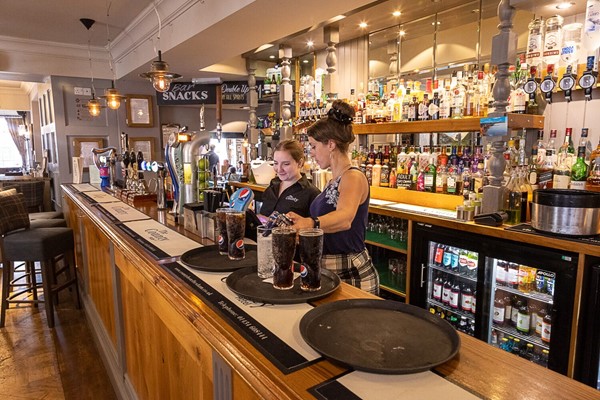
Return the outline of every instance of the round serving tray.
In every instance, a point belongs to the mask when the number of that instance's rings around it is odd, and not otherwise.
[[[305,341],[315,350],[326,357],[362,371],[386,374],[405,374],[426,371],[453,358],[458,352],[460,345],[460,339],[455,329],[447,322],[421,308],[393,301],[368,299],[350,299],[325,304],[317,307],[305,314],[300,322],[300,332]]]
[[[180,260],[184,265],[190,268],[203,271],[218,272],[229,272],[252,266],[256,266],[257,262],[257,254],[256,245],[245,244],[246,257],[242,260],[230,260],[228,256],[219,254],[217,245],[206,246],[193,249],[186,252],[181,255]]]
[[[309,292],[300,289],[301,278],[295,279],[293,288],[288,290],[283,290],[275,289],[271,283],[263,282],[263,279],[258,277],[256,264],[255,266],[238,270],[230,274],[226,279],[226,283],[230,290],[240,296],[253,301],[274,304],[294,304],[317,300],[326,297],[336,290],[340,283],[340,278],[333,272],[326,270],[321,270],[321,289],[317,291]]]

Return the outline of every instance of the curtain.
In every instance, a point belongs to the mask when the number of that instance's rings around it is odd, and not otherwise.
[[[22,122],[22,117],[16,118],[5,118],[6,122],[7,122],[8,130],[21,156],[22,160],[22,165],[25,166],[26,153],[25,142],[24,137],[20,136],[18,131],[19,123]]]

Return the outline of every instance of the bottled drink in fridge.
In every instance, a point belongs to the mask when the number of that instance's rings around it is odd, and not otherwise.
[[[493,323],[500,326],[504,325],[505,315],[506,307],[505,309],[504,301],[501,296],[502,295],[498,294],[495,299],[494,303],[493,314]]]
[[[516,329],[520,332],[524,334],[529,335],[530,329],[530,317],[531,319],[530,311],[528,305],[526,301],[521,301],[517,315],[517,322]]]

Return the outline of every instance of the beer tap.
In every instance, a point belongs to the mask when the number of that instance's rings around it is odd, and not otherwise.
[[[529,95],[529,104],[536,103],[535,96],[536,98],[536,92],[538,88],[538,84],[535,78],[537,71],[537,67],[531,65],[530,70],[530,77],[525,83],[523,87],[524,92]]]
[[[587,57],[586,71],[583,73],[578,82],[579,86],[584,89],[585,100],[589,102],[592,98],[592,89],[596,86],[597,76],[597,72],[593,71],[593,68],[595,60],[594,56]]]
[[[552,76],[554,68],[554,64],[549,64],[547,67],[547,75],[540,84],[540,91],[545,94],[545,98],[548,104],[552,104],[552,95],[553,91],[556,86],[556,84]]]
[[[192,203],[198,201],[198,167],[196,164],[196,159],[200,152],[201,146],[208,145],[210,138],[210,134],[204,130],[204,105],[202,105],[200,109],[200,132],[190,132],[192,135],[191,140],[183,144],[183,153],[182,151],[184,176],[183,185],[183,193],[184,195],[182,204]]]
[[[155,162],[157,161],[151,163],[151,170],[157,174],[157,205],[159,210],[166,209],[167,199],[166,200],[165,182],[166,174],[165,165],[161,162]]]
[[[572,65],[567,65],[566,72],[560,80],[559,85],[560,89],[564,92],[565,99],[568,104],[572,99],[572,89],[574,88],[576,81],[576,75],[572,73]]]

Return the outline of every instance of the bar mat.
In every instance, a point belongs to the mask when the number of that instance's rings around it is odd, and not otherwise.
[[[193,271],[178,263],[166,263],[161,266],[188,285],[195,294],[206,304],[219,314],[246,339],[251,343],[285,375],[310,365],[320,359],[320,355],[309,347],[301,338],[298,327],[300,318],[313,307],[307,303],[290,305],[271,305],[251,302],[245,299],[238,297],[228,289],[224,281],[228,274]]]

